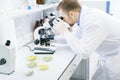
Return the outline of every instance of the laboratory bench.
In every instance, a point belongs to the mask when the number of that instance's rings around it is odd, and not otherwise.
[[[68,44],[55,44],[56,48],[56,50],[54,54],[34,54],[34,52],[30,50],[27,46],[21,47],[21,48],[17,50],[16,56],[16,60],[15,71],[11,74],[10,75],[0,74],[0,79],[3,80],[70,80],[70,79],[72,75],[76,69],[78,65],[81,61],[81,60],[80,56],[79,56],[72,51],[67,45]],[[34,62],[38,63],[36,64],[38,65],[34,68],[30,68],[26,65],[31,61],[27,60],[27,56],[28,57],[30,56],[36,56],[37,59]],[[42,70],[39,68],[39,64],[40,65],[43,64],[48,65],[48,69],[46,70]],[[46,56],[51,56],[53,60],[46,62],[42,59]],[[29,71],[33,71],[33,74],[30,76],[26,75],[27,71],[28,73]]]

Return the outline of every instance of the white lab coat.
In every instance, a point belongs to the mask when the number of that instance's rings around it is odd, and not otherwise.
[[[98,69],[94,75],[92,80],[120,80],[120,53],[119,55],[120,47],[120,21],[117,20],[108,14],[103,11],[102,11],[95,9],[89,8],[85,6],[82,6],[82,8],[80,16],[80,26],[77,26],[77,22],[73,27],[73,32],[66,31],[64,35],[64,37],[66,40],[68,44],[74,52],[78,54],[83,58],[85,59],[89,57],[93,52],[97,52],[101,57],[100,62]]]

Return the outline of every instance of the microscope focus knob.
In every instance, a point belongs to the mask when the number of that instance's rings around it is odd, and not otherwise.
[[[6,63],[6,59],[5,58],[1,58],[0,61],[0,65],[4,65]]]
[[[39,44],[39,40],[37,38],[34,42],[35,45],[38,45]]]

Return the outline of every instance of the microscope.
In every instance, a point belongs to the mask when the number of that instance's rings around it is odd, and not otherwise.
[[[51,41],[54,40],[55,34],[53,27],[53,21],[57,18],[54,18],[46,22],[41,26],[37,27],[34,31],[34,53],[37,54],[53,54],[54,53],[56,49],[54,45],[51,45]]]

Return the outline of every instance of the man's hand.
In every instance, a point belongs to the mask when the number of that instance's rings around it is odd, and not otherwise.
[[[69,25],[62,20],[58,19],[56,19],[55,21],[54,19],[54,23],[53,21],[55,31],[61,34],[64,34],[66,30],[68,30]]]

